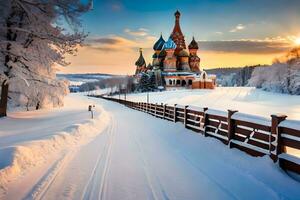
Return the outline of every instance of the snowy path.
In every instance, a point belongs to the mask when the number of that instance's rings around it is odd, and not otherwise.
[[[269,158],[253,158],[237,150],[229,150],[227,146],[212,138],[207,138],[186,129],[180,124],[176,124],[162,120],[141,112],[133,110],[112,102],[96,99],[97,103],[102,105],[104,109],[111,113],[111,123],[104,131],[87,144],[64,154],[45,172],[43,177],[33,185],[31,191],[22,198],[27,199],[129,199],[297,199],[300,195],[300,184],[290,178],[274,165]]]

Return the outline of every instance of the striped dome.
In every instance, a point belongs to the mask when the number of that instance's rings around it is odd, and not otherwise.
[[[198,44],[195,40],[193,36],[193,39],[189,45],[188,48],[191,49],[199,49]]]
[[[171,37],[169,37],[168,41],[164,44],[163,49],[176,49],[176,45],[174,41],[173,41]]]
[[[161,51],[164,45],[165,41],[162,36],[163,35],[161,35],[158,41],[154,44],[153,48],[156,52],[157,49],[159,51],[160,49]]]

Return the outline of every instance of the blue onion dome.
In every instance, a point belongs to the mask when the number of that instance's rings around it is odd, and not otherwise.
[[[157,42],[154,44],[153,49],[156,51],[162,50],[163,47],[165,43],[165,41],[162,36],[163,35],[161,35]]]
[[[168,41],[164,43],[163,49],[176,49],[176,47],[177,47],[175,43],[172,39],[173,38],[169,37]]]
[[[142,49],[140,47],[140,55],[138,59],[135,63],[136,66],[146,66],[146,63],[142,53]]]
[[[195,40],[193,36],[193,39],[189,45],[188,48],[191,49],[198,49],[199,47],[198,48],[198,44]]]
[[[189,57],[189,55],[187,51],[183,49],[183,50],[180,51],[178,55],[180,57]]]
[[[167,51],[163,50],[159,53],[158,58],[164,58],[166,56],[166,52]]]

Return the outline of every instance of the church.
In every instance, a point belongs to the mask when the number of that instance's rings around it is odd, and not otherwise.
[[[175,88],[205,89],[214,89],[216,85],[216,75],[208,75],[205,71],[200,69],[200,59],[198,55],[197,55],[199,47],[197,42],[195,41],[194,36],[188,47],[188,51],[185,41],[185,39],[180,27],[180,17],[181,15],[179,11],[175,11],[175,24],[172,32],[170,36],[167,41],[164,40],[162,34],[160,37],[155,43],[153,47],[154,53],[152,57],[152,64],[147,65],[143,56],[142,49],[140,49],[140,55],[138,59],[135,64],[136,68],[135,76],[138,78],[140,74],[145,73],[150,74],[155,76],[156,87],[165,87],[166,89]]]

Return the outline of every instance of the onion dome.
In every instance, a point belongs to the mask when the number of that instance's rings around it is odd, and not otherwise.
[[[198,49],[199,47],[198,48],[198,44],[195,40],[193,36],[193,39],[189,45],[188,48],[191,49]]]
[[[142,53],[142,49],[140,47],[140,55],[138,59],[135,63],[136,66],[146,66],[146,63]]]
[[[163,35],[161,35],[157,42],[154,44],[153,48],[155,51],[159,50],[157,51],[162,50],[163,47],[165,43],[165,41],[162,36]]]
[[[166,56],[166,52],[167,51],[163,50],[159,53],[158,58],[162,58]]]
[[[172,39],[173,38],[169,37],[168,41],[164,43],[163,49],[176,49],[176,47],[177,47],[175,43]]]
[[[189,55],[187,51],[185,50],[181,50],[178,55],[180,57],[189,57]]]

